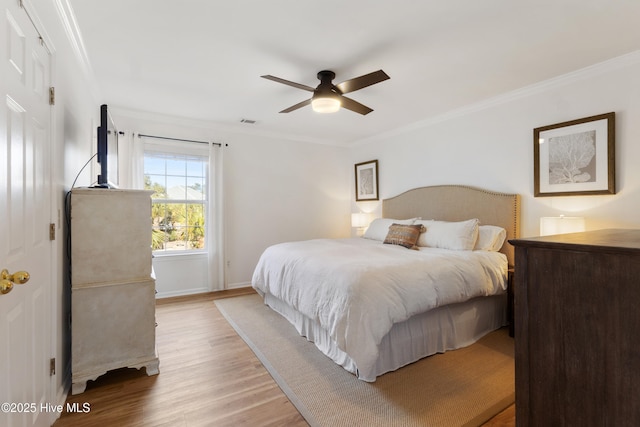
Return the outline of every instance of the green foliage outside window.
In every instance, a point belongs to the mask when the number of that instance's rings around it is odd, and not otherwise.
[[[162,185],[153,181],[149,175],[145,175],[144,180],[145,189],[154,191],[152,198],[152,247],[154,251],[172,251],[205,249],[205,199],[202,184],[196,183],[184,189],[177,189],[185,193],[184,200],[177,200],[169,199],[167,189]],[[175,188],[168,193],[175,192]]]

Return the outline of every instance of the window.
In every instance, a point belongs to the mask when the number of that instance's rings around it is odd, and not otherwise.
[[[203,251],[208,247],[205,239],[206,215],[208,207],[207,188],[208,155],[178,154],[170,152],[154,151],[144,151],[144,188],[153,191],[152,198],[152,247],[155,252],[173,253],[189,251]]]

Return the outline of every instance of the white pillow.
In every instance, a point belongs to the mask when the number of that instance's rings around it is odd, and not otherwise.
[[[418,246],[457,250],[473,250],[478,237],[478,219],[472,219],[464,221],[454,222],[430,220],[419,220],[414,223],[426,226],[426,232],[422,233],[418,240]]]
[[[489,225],[480,225],[479,228],[478,238],[474,250],[499,251],[502,247],[506,238],[506,230],[501,227]]]
[[[389,231],[389,227],[394,223],[404,225],[411,225],[415,223],[415,218],[404,220],[393,219],[385,218],[375,218],[371,223],[365,232],[362,237],[369,239],[375,240],[384,241]]]

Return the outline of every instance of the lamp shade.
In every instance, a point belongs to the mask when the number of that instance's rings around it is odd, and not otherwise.
[[[368,226],[369,225],[368,216],[366,213],[352,213],[351,216],[351,224],[353,228],[363,228]]]
[[[562,234],[585,231],[585,221],[584,217],[568,217],[563,215],[556,217],[540,217],[540,235],[542,236],[547,235]]]

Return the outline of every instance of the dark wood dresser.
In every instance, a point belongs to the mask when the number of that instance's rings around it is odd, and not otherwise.
[[[516,380],[516,426],[640,426],[640,230],[609,229],[580,233],[509,240],[515,247],[514,307]]]

